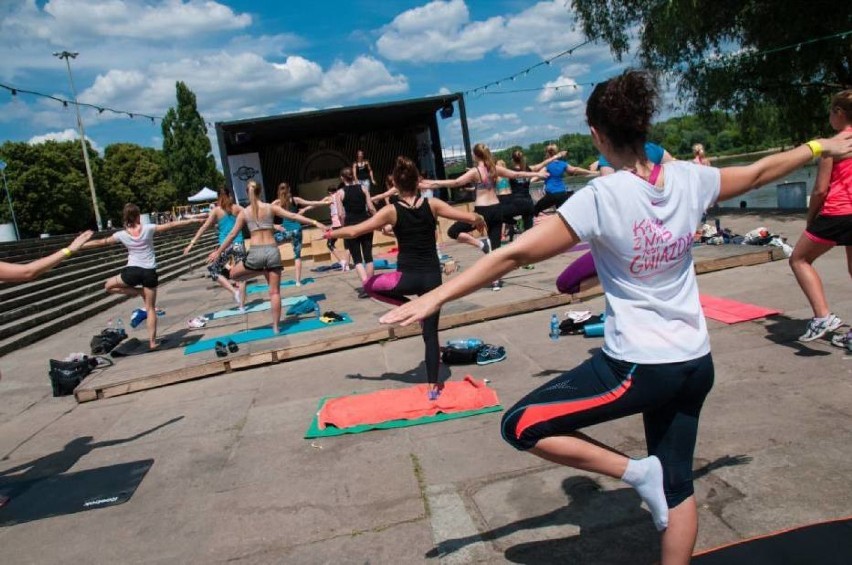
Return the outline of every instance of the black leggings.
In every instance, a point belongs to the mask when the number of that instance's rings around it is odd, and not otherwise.
[[[518,449],[526,450],[535,446],[540,439],[569,434],[585,427],[639,413],[643,414],[648,455],[656,455],[662,463],[666,498],[669,507],[673,508],[693,494],[692,467],[699,415],[705,398],[712,387],[714,378],[713,360],[710,354],[693,360],[677,363],[641,365],[614,359],[599,351],[590,359],[533,391],[505,413],[502,422],[503,439]]]
[[[534,215],[536,216],[545,210],[551,207],[559,207],[569,198],[573,195],[573,191],[563,191],[565,192],[551,193],[547,193],[539,200],[534,204]]]
[[[440,271],[428,272],[404,272],[396,271],[373,276],[364,283],[364,290],[372,297],[391,304],[399,305],[409,301],[408,296],[415,295],[420,296],[441,285],[442,279]],[[421,322],[423,340],[425,345],[425,360],[428,383],[433,384],[438,382],[438,377],[440,354],[438,330],[440,310]]]
[[[368,233],[351,239],[346,239],[346,247],[352,255],[353,264],[357,265],[363,263],[373,263],[372,251],[373,241],[373,232]]]
[[[534,203],[529,194],[523,195],[514,194],[512,203],[514,210],[514,215],[520,215],[522,218],[524,232],[527,231],[533,227],[534,209]]]
[[[474,206],[474,212],[483,216],[487,226],[487,234],[492,250],[499,249],[501,242],[503,219],[503,207],[499,204],[485,206]],[[448,236],[453,239],[457,239],[460,234],[464,232],[470,232],[475,229],[473,225],[465,222],[455,222],[447,231]]]

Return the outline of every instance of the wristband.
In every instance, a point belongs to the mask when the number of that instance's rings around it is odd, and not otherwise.
[[[812,140],[806,143],[812,152],[814,158],[820,157],[823,151],[822,145],[816,140]]]
[[[70,257],[72,256],[72,252],[68,247],[61,249],[61,251],[66,257]]]

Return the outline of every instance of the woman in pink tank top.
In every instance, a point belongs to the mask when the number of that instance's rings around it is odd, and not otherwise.
[[[837,245],[845,246],[848,269],[852,276],[852,158],[838,159],[825,157],[820,160],[817,176],[809,205],[806,230],[797,243],[790,260],[790,265],[813,310],[814,317],[809,323],[806,331],[798,340],[805,342],[812,341],[838,329],[842,324],[840,318],[830,311],[819,275],[813,266],[814,261]],[[852,90],[846,90],[835,95],[831,101],[829,122],[835,131],[852,133]],[[843,338],[834,341],[843,342]]]

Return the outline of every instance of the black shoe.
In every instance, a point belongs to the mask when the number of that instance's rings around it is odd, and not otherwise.
[[[235,353],[239,351],[239,347],[238,346],[233,340],[229,340],[227,343],[227,348],[231,353]]]
[[[369,298],[369,294],[365,291],[362,289],[358,291],[358,298],[361,299],[365,299]]]
[[[214,348],[215,352],[218,357],[224,357],[228,355],[228,351],[225,344],[221,341],[217,341]]]

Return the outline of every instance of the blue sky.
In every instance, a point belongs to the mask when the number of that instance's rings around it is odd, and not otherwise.
[[[575,27],[569,1],[530,2],[495,0],[384,1],[378,0],[326,1],[146,0],[3,0],[0,4],[0,83],[70,98],[65,64],[50,54],[58,49],[81,52],[71,64],[80,102],[160,116],[175,103],[174,83],[182,79],[197,94],[200,113],[210,122],[418,97],[470,89],[515,73],[582,42],[585,36]],[[491,91],[530,89],[561,85],[570,87],[509,94],[469,95],[466,99],[473,141],[484,141],[495,147],[553,138],[570,131],[585,131],[582,112],[591,87],[570,85],[604,79],[624,67],[613,59],[607,46],[590,44]],[[76,138],[74,110],[55,102],[0,90],[0,140],[29,141]],[[161,147],[160,122],[82,110],[87,136],[101,150],[110,143],[128,142]],[[457,119],[442,122],[442,143],[448,147],[461,142]]]

